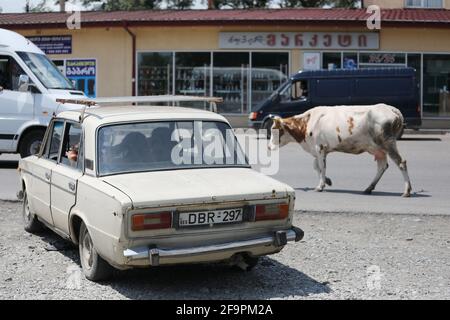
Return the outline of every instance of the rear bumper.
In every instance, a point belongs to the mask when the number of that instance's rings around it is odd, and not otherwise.
[[[235,253],[244,252],[249,252],[253,254],[257,254],[261,253],[261,255],[273,253],[280,251],[288,242],[297,242],[303,239],[304,233],[300,228],[292,227],[291,229],[274,232],[274,234],[252,239],[196,247],[173,249],[153,248],[149,246],[130,248],[123,251],[123,255],[128,261],[130,265],[134,265],[133,261],[146,261],[144,265],[156,266],[165,264],[169,264],[191,262],[224,260],[232,257]],[[141,262],[137,265],[143,265]]]

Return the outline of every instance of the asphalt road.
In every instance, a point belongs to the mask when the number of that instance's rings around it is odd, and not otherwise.
[[[333,212],[380,213],[421,214],[450,214],[450,135],[405,135],[404,139],[398,142],[399,151],[403,158],[407,160],[409,173],[413,188],[412,198],[401,198],[404,188],[404,184],[402,176],[395,164],[389,160],[389,167],[372,195],[364,195],[363,191],[369,186],[376,174],[376,163],[371,155],[365,154],[355,156],[341,153],[333,153],[328,156],[327,167],[327,175],[333,182],[333,187],[327,187],[323,194],[313,191],[319,182],[317,174],[313,169],[313,158],[301,149],[300,145],[290,144],[282,148],[280,154],[280,170],[274,177],[295,188],[297,197],[295,209],[303,211]]]
[[[425,214],[450,214],[450,135],[406,135],[404,140],[398,142],[401,155],[408,161],[408,168],[413,187],[412,197],[408,199],[401,198],[404,185],[401,174],[397,167],[390,161],[390,167],[385,174],[372,195],[365,195],[361,192],[370,184],[376,173],[376,163],[372,157],[366,154],[357,156],[338,153],[329,154],[327,166],[327,175],[333,180],[333,187],[328,187],[324,193],[318,193],[313,190],[318,185],[318,177],[312,166],[313,159],[296,144],[291,144],[281,149],[279,171],[274,177],[286,183],[295,188],[297,196],[296,209],[302,211],[333,212]],[[14,155],[0,155],[0,200],[16,200],[16,193],[20,186],[16,169],[18,156]]]

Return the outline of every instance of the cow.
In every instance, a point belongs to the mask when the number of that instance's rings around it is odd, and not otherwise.
[[[326,156],[332,152],[340,152],[352,154],[359,154],[367,152],[374,156],[377,163],[377,173],[373,181],[364,193],[370,195],[388,167],[387,154],[399,168],[404,178],[405,186],[403,197],[410,197],[412,188],[408,173],[406,161],[401,157],[398,151],[396,141],[403,131],[404,118],[399,110],[394,107],[384,104],[378,104],[370,106],[348,106],[316,107],[302,114],[289,118],[273,117],[273,124],[271,128],[271,137],[269,143],[269,149],[274,150],[291,142],[298,142],[303,149],[314,157],[314,168],[319,174],[320,181],[316,191],[322,192],[326,185],[332,186],[332,181],[326,175]]]

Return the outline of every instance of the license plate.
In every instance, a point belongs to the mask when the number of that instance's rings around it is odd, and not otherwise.
[[[209,225],[222,224],[242,222],[243,218],[243,208],[239,208],[235,209],[218,210],[210,211],[179,213],[179,226],[182,227],[196,226]]]

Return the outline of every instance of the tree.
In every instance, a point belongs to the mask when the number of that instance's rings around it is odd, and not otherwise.
[[[182,10],[189,9],[193,6],[194,0],[166,0],[167,8],[170,9],[178,9]]]
[[[355,8],[359,6],[361,0],[281,0],[280,7],[285,8],[294,8],[298,7],[311,8],[318,8],[323,7],[326,5],[333,7]]]
[[[213,0],[213,4],[215,8],[219,9],[226,8],[239,9],[260,8],[266,8],[271,4],[272,0],[239,0]]]
[[[162,2],[162,0],[99,0],[82,0],[82,5],[85,6],[92,5],[96,5],[96,9],[111,11],[115,11],[122,10],[127,11],[134,10],[155,9],[159,9]]]

